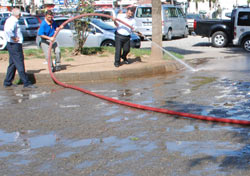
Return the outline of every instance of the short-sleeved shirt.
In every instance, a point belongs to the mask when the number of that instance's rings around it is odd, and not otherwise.
[[[23,36],[21,32],[21,29],[18,23],[18,19],[16,17],[13,16],[9,17],[6,21],[4,26],[4,30],[7,40],[7,42],[15,43],[17,42],[13,41],[11,37],[18,37],[19,39],[18,43],[23,43]]]
[[[131,35],[132,31],[132,29],[126,25],[118,21],[118,25],[119,25],[117,29],[117,32],[122,35],[129,36],[127,35]],[[130,26],[131,26],[134,30],[136,26],[136,22],[134,18],[127,18],[126,14],[125,16],[119,15],[117,18],[122,21],[129,25]]]
[[[50,25],[44,20],[43,20],[40,26],[38,33],[39,36],[44,35],[51,37],[54,35],[55,31],[58,26],[56,22],[54,21],[53,20],[52,25]]]

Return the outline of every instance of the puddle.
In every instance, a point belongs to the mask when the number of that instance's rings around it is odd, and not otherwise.
[[[4,132],[4,131],[0,129],[0,145],[4,145],[9,144],[15,142],[16,137],[17,133],[15,132],[10,133]]]
[[[93,161],[85,161],[81,163],[76,166],[76,168],[80,169],[84,169],[92,166],[95,162]]]
[[[233,152],[244,147],[244,145],[239,143],[237,144],[232,144],[229,142],[209,141],[203,141],[205,142],[199,141],[176,141],[174,142],[167,142],[165,143],[166,147],[169,152],[176,152],[181,153],[182,156],[191,156],[195,155],[204,154],[216,157],[230,154],[231,155],[238,155],[238,153],[237,152]]]
[[[0,106],[12,104],[16,104],[24,102],[23,101],[36,99],[40,98],[45,97],[51,94],[50,92],[43,91],[41,92],[37,91],[33,92],[35,91],[29,92],[21,90],[23,89],[18,89],[16,90],[6,90],[0,91]]]
[[[30,144],[30,148],[33,149],[44,147],[52,146],[56,144],[56,135],[52,134],[48,134],[46,135],[42,135],[34,137],[32,137],[28,139]]]

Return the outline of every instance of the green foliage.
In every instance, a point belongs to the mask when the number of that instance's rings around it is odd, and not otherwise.
[[[77,54],[82,53],[83,46],[88,36],[87,37],[87,32],[86,32],[88,29],[89,20],[76,19],[75,21],[74,19],[74,26],[77,33],[77,44],[74,51],[74,55],[79,55]],[[90,13],[94,12],[94,9],[92,5],[93,0],[83,0],[78,2],[78,13],[83,14]]]
[[[89,47],[84,47],[83,49],[82,47],[81,53],[85,55],[91,55],[99,53],[102,53],[104,51],[102,47],[95,47],[87,48]]]

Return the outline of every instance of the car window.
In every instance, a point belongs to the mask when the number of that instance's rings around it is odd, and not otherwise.
[[[99,20],[97,20],[94,19],[90,21],[99,27],[105,30],[115,30],[115,27],[112,26]]]
[[[170,9],[168,8],[164,8],[163,11],[164,9],[163,13],[165,17],[169,17],[170,13]]]
[[[21,17],[18,21],[18,24],[21,25],[25,25],[24,19],[22,18]]]
[[[7,17],[11,16],[10,13],[3,13],[3,17]]]
[[[1,25],[4,25],[7,19],[8,18],[5,18],[1,19]]]
[[[178,17],[177,13],[176,8],[171,8],[170,6],[169,10],[170,8],[170,17]]]
[[[66,18],[65,20],[55,20],[55,21],[57,24],[59,26],[65,22],[66,20],[67,22]],[[72,23],[67,23],[64,27],[64,29],[72,29]]]
[[[183,11],[179,8],[177,8],[178,16],[179,17],[184,17],[184,15]]]
[[[250,12],[239,12],[238,19],[238,25],[241,26],[250,26]]]
[[[39,22],[37,18],[26,18],[27,23],[30,24],[39,24]]]
[[[91,31],[95,31],[97,33],[102,33],[100,30],[91,24],[88,24],[88,30]]]
[[[95,11],[95,13],[98,13],[106,15],[113,16],[113,12],[111,11]],[[95,16],[95,18],[100,19],[107,22],[108,21],[112,21],[112,19],[107,17]]]
[[[187,19],[197,19],[195,20],[201,19],[200,15],[196,14],[188,14],[186,15]]]
[[[136,14],[136,17],[140,18],[147,17],[152,17],[152,8],[150,7],[138,7]]]

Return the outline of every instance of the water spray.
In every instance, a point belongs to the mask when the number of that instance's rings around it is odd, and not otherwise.
[[[150,39],[144,35],[142,35],[142,37],[149,41],[150,41],[156,46],[162,50],[163,52],[167,54],[171,57],[178,62],[183,65],[190,70],[194,72],[197,71],[197,70],[192,67],[191,66],[187,64],[183,61],[175,56],[171,53],[156,43],[154,42]]]

